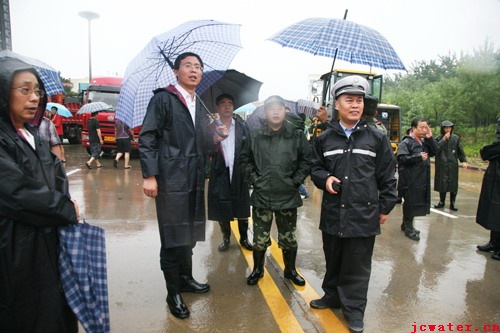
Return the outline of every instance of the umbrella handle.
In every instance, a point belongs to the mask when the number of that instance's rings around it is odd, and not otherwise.
[[[202,100],[198,94],[196,94],[197,99],[201,102],[200,103],[207,113],[213,120],[216,126],[215,131],[217,135],[224,139],[228,137],[229,136],[222,133],[222,132],[217,129],[217,127],[223,126],[223,123],[211,113]]]

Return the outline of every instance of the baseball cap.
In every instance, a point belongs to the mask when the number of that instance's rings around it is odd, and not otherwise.
[[[285,106],[285,100],[281,97],[277,95],[275,95],[268,97],[264,102],[264,109],[267,109],[270,105],[277,104],[284,106]]]

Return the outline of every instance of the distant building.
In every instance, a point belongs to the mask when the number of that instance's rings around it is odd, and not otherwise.
[[[12,50],[12,43],[10,17],[10,13],[9,0],[0,0],[0,4],[2,12],[0,18],[0,50]]]

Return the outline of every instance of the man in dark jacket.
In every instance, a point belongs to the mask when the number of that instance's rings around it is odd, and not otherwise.
[[[317,309],[334,308],[341,308],[352,332],[362,332],[364,327],[364,314],[366,306],[375,236],[380,234],[380,224],[384,224],[397,201],[395,171],[396,164],[388,138],[380,131],[368,125],[362,117],[364,105],[364,96],[369,89],[368,81],[359,76],[350,76],[338,81],[332,88],[332,94],[336,100],[335,106],[338,111],[340,120],[332,121],[331,126],[315,140],[311,176],[314,183],[323,193],[320,227],[323,239],[323,246],[326,262],[326,271],[322,287],[325,293],[321,299],[311,301],[310,306]]]
[[[248,276],[247,283],[254,286],[264,274],[264,261],[266,250],[270,243],[270,233],[273,217],[275,216],[279,234],[278,245],[282,249],[285,265],[284,276],[297,285],[304,285],[305,281],[297,272],[295,267],[298,244],[295,235],[297,216],[297,208],[303,205],[298,189],[310,172],[310,146],[303,132],[295,129],[293,125],[285,121],[285,100],[278,96],[271,96],[265,100],[264,106],[267,123],[253,134],[244,143],[243,150],[240,156],[240,162],[244,178],[248,183],[253,185],[251,200],[254,231],[254,248],[253,252],[254,266],[252,273]]]
[[[240,120],[233,118],[234,104],[234,98],[228,94],[222,94],[216,98],[216,107],[221,121],[229,131],[229,135],[216,147],[215,152],[212,156],[208,192],[208,219],[218,221],[223,235],[223,242],[218,246],[219,251],[224,251],[228,249],[230,242],[230,238],[231,232],[230,223],[234,218],[238,218],[238,227],[240,235],[240,244],[248,250],[252,251],[252,246],[248,241],[248,219],[250,215],[249,189],[247,184],[243,179],[239,162],[239,158],[244,140],[249,136],[249,130]]]
[[[445,204],[446,193],[450,191],[450,210],[455,211],[459,210],[455,206],[455,202],[458,190],[459,167],[458,162],[462,162],[463,167],[467,169],[467,162],[465,153],[459,137],[455,134],[453,134],[454,124],[450,121],[446,120],[441,123],[441,133],[435,140],[438,144],[438,150],[435,157],[435,171],[434,190],[440,193],[440,202],[433,207],[436,208],[443,208]]]
[[[482,186],[478,206],[476,220],[477,223],[490,231],[490,240],[487,244],[478,246],[478,250],[485,252],[494,252],[492,258],[496,260],[500,260],[500,175],[500,119],[498,117],[496,131],[496,141],[482,148],[480,152],[483,160],[488,160],[489,164],[483,178]]]
[[[146,195],[156,199],[156,206],[161,242],[160,263],[166,283],[168,295],[166,300],[172,314],[179,318],[187,318],[190,313],[179,292],[205,293],[209,291],[209,285],[197,282],[192,275],[192,249],[198,241],[205,240],[205,211],[204,198],[205,176],[205,157],[208,153],[209,144],[222,138],[216,135],[212,138],[208,139],[208,119],[202,110],[195,94],[196,87],[201,81],[203,70],[203,63],[200,57],[193,53],[183,53],[176,58],[174,65],[174,72],[178,80],[176,85],[156,90],[148,106],[139,139],[139,151],[144,182],[143,189]]]
[[[19,333],[46,332],[64,333],[78,331],[77,320],[70,308],[62,291],[58,266],[58,240],[57,227],[77,223],[78,219],[78,207],[69,195],[67,178],[60,160],[51,153],[47,142],[40,139],[36,127],[44,113],[47,100],[43,84],[34,68],[16,59],[5,58],[0,60],[0,178],[2,182],[0,189],[0,332],[14,332]]]
[[[438,149],[437,144],[432,137],[432,133],[426,120],[421,118],[414,118],[411,124],[411,133],[403,139],[398,148],[397,156],[399,177],[398,186],[398,191],[402,194],[404,199],[403,208],[403,221],[401,227],[407,237],[418,242],[420,231],[414,228],[414,217],[419,216],[424,216],[430,213],[431,196],[430,177],[430,157],[434,156]]]

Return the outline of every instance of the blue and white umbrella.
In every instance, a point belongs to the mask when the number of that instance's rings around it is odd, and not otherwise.
[[[380,33],[373,29],[350,21],[332,18],[309,18],[291,25],[268,39],[283,46],[304,51],[316,55],[339,59],[347,62],[385,69],[406,70],[404,65],[391,45]]]
[[[132,128],[142,125],[149,101],[153,95],[153,90],[175,84],[176,79],[171,67],[178,55],[185,52],[193,52],[200,56],[204,64],[204,71],[218,71],[219,75],[204,75],[196,93],[201,94],[215,82],[222,77],[237,53],[241,49],[240,34],[240,25],[226,23],[210,20],[188,21],[169,31],[154,37],[144,49],[131,61],[126,70],[116,110],[116,117],[124,122]]]
[[[52,102],[48,102],[46,106],[46,110],[50,110],[54,107],[58,108],[57,109],[57,114],[61,115],[60,116],[68,118],[73,116],[70,110],[65,106],[61,104]]]
[[[78,111],[77,114],[89,114],[102,111],[106,111],[112,109],[112,106],[106,103],[102,102],[92,102],[82,106]]]
[[[34,67],[36,70],[45,87],[45,90],[48,96],[55,95],[59,93],[64,93],[64,90],[59,73],[55,69],[43,62],[36,59],[15,53],[9,50],[2,50],[0,53],[0,58],[13,58],[18,59]]]

